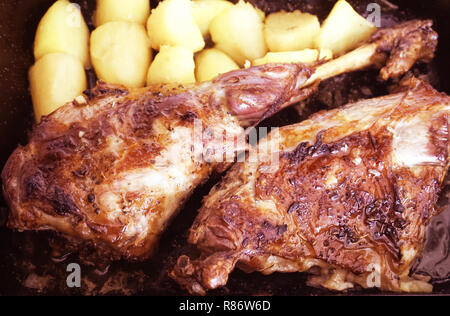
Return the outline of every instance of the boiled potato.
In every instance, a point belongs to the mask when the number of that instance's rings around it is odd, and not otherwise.
[[[197,81],[201,82],[205,81],[209,81],[215,78],[219,75],[233,70],[239,69],[239,67],[228,55],[217,49],[213,48],[204,50],[198,54],[195,58],[196,68],[196,75]]]
[[[42,116],[47,115],[54,111],[58,108],[81,94],[87,88],[86,75],[82,63],[76,58],[71,55],[64,53],[51,53],[45,55],[37,61],[30,69],[29,74],[30,86],[36,121],[39,122]]]
[[[319,51],[316,49],[305,49],[300,51],[278,52],[270,52],[266,54],[263,58],[257,59],[253,63],[255,66],[270,63],[311,63],[317,61],[319,58]]]
[[[314,39],[320,30],[320,24],[318,18],[314,15],[307,13],[303,13],[298,10],[291,12],[287,12],[283,11],[270,14],[265,21],[264,31],[266,42],[270,51],[275,52],[300,50],[314,47]]]
[[[324,48],[326,49],[319,49],[319,55],[318,59],[321,60],[328,60],[333,58],[333,53],[330,49]]]
[[[147,81],[147,85],[169,83],[175,83],[184,84],[195,83],[195,72],[194,53],[192,49],[181,46],[161,46],[160,52],[156,56],[148,71]]]
[[[98,78],[113,84],[121,84],[127,87],[140,87],[145,86],[147,70],[150,64],[152,56],[149,42],[146,31],[143,25],[131,22],[117,21],[104,24],[93,31],[91,36],[90,47],[92,62]]]
[[[149,16],[150,12],[150,0],[97,0],[97,6],[96,11],[94,16],[95,24],[97,27],[108,22],[119,21],[123,21],[134,22],[142,24],[145,24]]]
[[[360,43],[366,40],[376,31],[376,27],[361,16],[344,0],[339,0],[335,5],[323,24],[319,33],[315,41],[317,48],[328,48],[332,50],[334,55],[340,55],[356,47]]]
[[[209,31],[209,27],[212,20],[219,14],[224,10],[233,6],[232,3],[225,0],[197,0],[192,2],[192,10],[194,18],[203,36],[208,35]]]
[[[262,22],[264,22],[266,17],[265,12],[260,9],[256,7],[255,8],[255,9]]]
[[[60,52],[66,53],[76,57],[86,66],[89,65],[89,53],[88,49],[89,37],[89,31],[78,6],[66,0],[58,0],[50,7],[41,20],[37,28],[34,45],[34,55],[36,60],[49,53]]]
[[[195,52],[202,50],[205,44],[202,34],[194,19],[192,12],[191,3],[189,0],[165,0],[160,2],[157,8],[153,9],[147,23],[147,28],[150,40],[154,49],[159,50],[162,45],[176,46],[180,45],[191,49]]]
[[[267,50],[264,37],[262,21],[256,10],[251,4],[240,1],[240,2],[219,14],[211,23],[210,28],[211,37],[217,48],[223,51],[233,58],[240,66],[244,65],[246,60],[253,60],[264,56]]]

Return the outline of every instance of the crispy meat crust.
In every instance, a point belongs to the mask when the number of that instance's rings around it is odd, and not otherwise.
[[[403,74],[411,68],[417,61],[428,62],[434,58],[434,53],[438,43],[438,34],[432,28],[433,20],[412,20],[392,27],[380,30],[373,35],[369,42],[380,44],[378,49],[379,55],[375,58],[383,60],[387,58],[386,65],[380,70],[380,77],[385,80],[389,78],[397,77]]]
[[[435,205],[448,165],[450,97],[435,91],[425,84],[420,83],[409,91],[362,102],[327,112],[318,113],[302,123],[279,129],[280,141],[279,161],[273,172],[267,172],[268,163],[248,162],[235,165],[222,182],[217,185],[205,200],[190,231],[189,241],[203,251],[201,256],[197,261],[182,255],[170,275],[192,294],[204,294],[206,290],[225,285],[229,274],[237,265],[246,271],[260,271],[264,273],[304,271],[318,265],[325,276],[314,278],[319,284],[335,290],[342,290],[358,284],[364,287],[376,286],[390,291],[429,291],[429,284],[408,278],[411,265],[422,249],[425,227],[428,219],[436,214]],[[374,267],[380,273],[380,284],[372,284],[367,280]],[[273,136],[253,150],[263,152],[277,138]]]
[[[222,141],[223,135],[234,138],[244,135],[245,122],[253,122],[268,112],[276,111],[281,103],[287,103],[292,98],[308,96],[296,86],[308,79],[312,69],[301,65],[267,65],[224,75],[213,82],[191,87],[171,86],[158,86],[130,91],[122,87],[100,83],[97,87],[43,119],[33,130],[27,146],[17,148],[7,162],[2,173],[4,195],[10,207],[8,227],[19,230],[55,230],[67,238],[70,250],[81,249],[85,261],[99,263],[120,259],[143,260],[152,254],[159,236],[196,186],[206,180],[213,170],[223,170],[226,163],[211,161],[196,156],[195,146],[204,145],[199,149],[234,157],[235,151],[246,148],[225,147]],[[194,144],[196,122],[200,124],[201,144]],[[86,249],[93,249],[88,256]]]

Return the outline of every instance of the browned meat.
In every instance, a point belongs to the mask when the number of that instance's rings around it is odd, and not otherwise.
[[[8,227],[19,230],[54,230],[69,240],[70,250],[81,249],[81,258],[95,263],[118,259],[141,260],[150,256],[160,235],[194,189],[215,170],[221,169],[225,164],[212,158],[219,156],[228,158],[225,165],[234,159],[235,153],[244,147],[224,145],[223,135],[232,140],[244,135],[244,127],[265,118],[282,108],[305,98],[313,92],[318,81],[334,75],[372,65],[379,46],[384,45],[384,38],[356,51],[325,64],[311,65],[266,65],[228,73],[209,83],[188,87],[158,86],[130,91],[121,87],[102,84],[46,117],[33,130],[28,145],[16,149],[5,166],[2,175],[4,195],[10,207]],[[199,133],[203,135],[200,144],[195,142],[197,123],[201,123]],[[198,144],[203,151],[197,152]],[[398,49],[393,43],[392,50]]]
[[[245,271],[259,271],[263,273],[305,271],[319,269],[310,282],[335,290],[344,290],[357,284],[364,287],[376,287],[392,291],[431,291],[429,283],[409,277],[410,267],[422,250],[426,222],[437,213],[434,207],[449,161],[449,145],[448,118],[450,111],[450,98],[433,90],[429,85],[412,80],[415,86],[404,92],[348,105],[343,108],[317,114],[302,123],[281,128],[249,153],[259,152],[259,158],[236,164],[206,198],[190,231],[189,241],[202,251],[202,256],[195,260],[182,255],[170,275],[191,293],[200,294],[226,284],[230,272],[237,266]],[[269,148],[280,148],[274,152]]]
[[[5,166],[2,175],[4,195],[10,206],[8,227],[20,230],[54,230],[62,234],[84,252],[96,250],[88,261],[99,262],[120,259],[139,260],[147,258],[151,253],[161,233],[196,186],[207,179],[211,172],[224,164],[233,162],[235,150],[242,150],[246,148],[225,147],[223,135],[232,140],[244,135],[243,121],[254,121],[279,100],[283,103],[306,95],[314,89],[295,89],[309,78],[311,71],[307,66],[291,65],[269,65],[224,75],[213,83],[184,88],[163,86],[131,91],[115,86],[103,84],[45,118],[34,128],[28,145],[16,149]],[[209,159],[208,154],[226,154],[232,159],[224,162]],[[195,142],[198,135],[200,144]]]
[[[438,40],[437,33],[432,30],[432,20],[414,20],[395,26],[391,28],[383,29],[373,35],[370,42],[381,44],[378,47],[378,52],[381,56],[385,54],[389,55],[386,65],[380,72],[380,76],[385,80],[391,77],[398,77],[410,69],[416,61],[422,61],[427,62],[433,59],[435,50],[437,46]]]

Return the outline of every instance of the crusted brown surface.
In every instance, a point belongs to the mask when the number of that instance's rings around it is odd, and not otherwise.
[[[204,252],[198,261],[182,255],[170,275],[192,293],[204,294],[206,290],[225,285],[229,274],[237,265],[247,271],[260,271],[264,273],[304,271],[316,265],[329,272],[330,267],[344,273],[341,280],[332,283],[323,279],[321,285],[334,289],[344,289],[355,284],[368,288],[367,276],[372,264],[376,264],[380,271],[382,289],[396,291],[428,291],[428,286],[409,279],[408,274],[412,263],[422,250],[425,227],[428,219],[436,214],[434,207],[447,169],[449,139],[448,130],[449,98],[414,80],[415,86],[408,91],[381,98],[365,101],[336,110],[316,114],[302,123],[280,129],[281,141],[280,161],[273,173],[264,172],[265,163],[249,162],[236,165],[221,183],[217,185],[206,199],[191,229],[189,240]]]
[[[271,113],[297,96],[307,97],[304,92],[296,88],[296,84],[307,80],[311,72],[306,65],[267,65],[224,75],[213,82],[191,87],[173,86],[158,86],[130,91],[122,87],[101,83],[81,97],[46,117],[33,129],[28,145],[16,149],[5,166],[2,175],[4,195],[10,207],[8,227],[19,230],[55,230],[68,238],[71,249],[93,249],[93,254],[87,260],[95,263],[118,259],[141,260],[152,254],[159,236],[196,186],[205,181],[214,169],[223,169],[222,163],[194,157],[194,121],[201,122],[202,142],[206,149],[233,157],[236,147],[225,148],[219,140],[227,133],[227,137],[243,136],[244,130],[240,125],[257,120],[267,112]],[[259,91],[267,91],[263,96]]]
[[[438,34],[432,28],[433,20],[412,20],[384,29],[382,29],[375,33],[369,41],[380,44],[378,51],[382,56],[388,52],[389,56],[385,66],[380,70],[380,76],[385,80],[389,78],[398,77],[410,69],[417,61],[428,62],[432,60],[438,43]]]

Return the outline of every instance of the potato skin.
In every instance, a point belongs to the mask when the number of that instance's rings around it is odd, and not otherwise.
[[[81,94],[87,88],[86,75],[82,64],[77,58],[65,53],[50,53],[41,58],[30,68],[29,75],[30,87],[36,121],[39,122],[42,116],[47,115],[63,105]]]
[[[204,48],[205,44],[202,34],[193,17],[191,2],[188,0],[164,0],[158,4],[157,8],[152,10],[147,23],[147,30],[152,46],[155,50],[159,50],[162,45],[176,46],[180,45],[191,49],[196,53]]]
[[[97,7],[94,16],[95,24],[97,27],[102,25],[108,22],[119,21],[124,21],[133,22],[141,24],[145,24],[149,16],[150,12],[150,0],[97,0]]]
[[[196,66],[196,77],[198,82],[209,81],[215,78],[219,75],[230,71],[239,69],[239,67],[228,55],[218,49],[212,48],[204,50],[198,54],[195,58]]]
[[[88,47],[89,39],[89,31],[78,6],[66,0],[59,0],[52,5],[41,19],[37,28],[34,45],[34,54],[36,61],[46,54],[60,52],[69,54],[79,59],[85,67],[89,65],[89,51]]]
[[[211,22],[210,29],[211,37],[217,48],[225,52],[237,62],[240,66],[244,66],[246,60],[252,61],[265,55],[267,51],[263,31],[263,23],[260,16],[255,8],[249,3],[242,1],[230,8],[225,10],[221,13]]]
[[[185,84],[195,83],[195,74],[194,53],[191,49],[181,46],[162,46],[159,53],[156,56],[148,71],[147,80],[147,85],[172,83]]]
[[[140,24],[130,22],[118,21],[104,24],[92,32],[90,44],[91,57],[94,68],[98,78],[113,84],[121,84],[127,87],[132,88],[142,87],[145,85],[147,70],[150,64],[152,56],[149,40],[144,26]]]
[[[317,17],[308,13],[303,13],[298,10],[291,12],[282,11],[273,13],[266,17],[264,31],[266,42],[270,51],[274,52],[291,51],[295,51],[314,47],[314,39],[320,31],[320,24]]]

